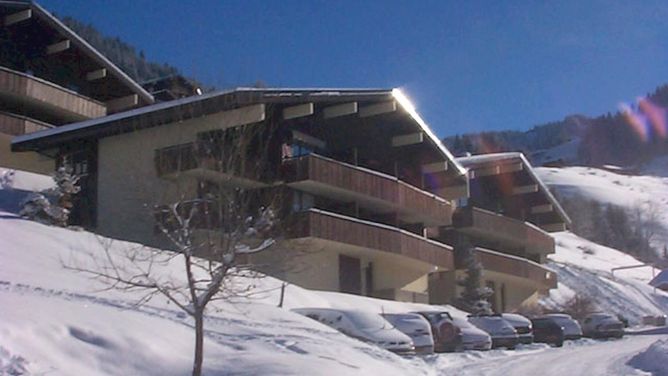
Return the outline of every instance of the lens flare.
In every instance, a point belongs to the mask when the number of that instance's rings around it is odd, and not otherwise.
[[[662,139],[666,139],[668,133],[668,129],[666,119],[666,110],[658,106],[653,103],[648,99],[644,98],[639,98],[638,103],[640,111],[647,117],[654,133],[658,137]]]
[[[627,123],[635,132],[640,139],[644,142],[648,142],[650,135],[650,130],[646,120],[644,116],[626,104],[620,104],[620,111]]]

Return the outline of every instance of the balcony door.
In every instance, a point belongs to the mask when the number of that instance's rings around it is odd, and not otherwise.
[[[341,292],[361,295],[361,289],[361,263],[359,258],[349,257],[350,256],[339,255],[339,284]]]

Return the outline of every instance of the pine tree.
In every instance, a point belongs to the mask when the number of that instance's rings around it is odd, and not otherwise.
[[[455,253],[462,266],[466,269],[466,276],[456,283],[464,288],[458,300],[460,308],[475,315],[493,313],[488,299],[492,296],[493,292],[490,288],[480,286],[481,278],[483,269],[482,265],[475,257],[475,250],[468,240],[462,238],[457,244],[455,248]]]

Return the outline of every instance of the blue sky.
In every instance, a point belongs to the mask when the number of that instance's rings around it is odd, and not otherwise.
[[[556,2],[470,1],[311,1],[123,0],[105,1],[83,0],[41,0],[40,4],[59,15],[69,15],[94,25],[105,34],[118,37],[144,51],[148,59],[173,65],[189,75],[222,88],[246,85],[261,80],[274,87],[402,87],[413,100],[418,110],[440,136],[474,131],[512,129],[522,130],[575,113],[596,115],[615,110],[621,101],[631,101],[668,81],[668,3],[657,1],[560,1]]]

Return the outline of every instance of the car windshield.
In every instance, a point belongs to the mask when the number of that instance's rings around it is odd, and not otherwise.
[[[357,311],[347,311],[346,315],[352,322],[355,326],[361,329],[386,329],[392,327],[384,318],[377,314],[375,314]]]

